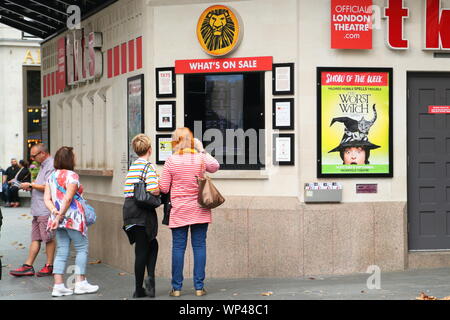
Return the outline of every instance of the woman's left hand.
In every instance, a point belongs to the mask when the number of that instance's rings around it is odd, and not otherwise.
[[[60,216],[58,214],[55,219],[52,221],[51,228],[50,228],[52,231],[57,229],[59,225],[60,220]]]

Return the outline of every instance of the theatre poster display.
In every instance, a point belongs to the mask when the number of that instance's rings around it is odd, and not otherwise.
[[[49,122],[50,116],[50,101],[46,100],[41,106],[41,118],[42,138],[42,143],[44,143],[49,149],[50,143],[50,120]]]
[[[131,141],[137,134],[144,133],[144,75],[139,75],[128,79],[127,84],[127,119],[128,151],[128,161],[129,165],[135,161],[138,157],[134,152],[132,146]]]
[[[156,164],[158,164],[163,165],[168,158],[172,155],[172,136],[169,134],[162,134],[160,135],[156,135]]]
[[[318,160],[318,166],[317,171],[318,177],[393,177],[392,106],[392,82],[393,77],[392,68],[317,68],[318,122],[318,144],[317,148]]]

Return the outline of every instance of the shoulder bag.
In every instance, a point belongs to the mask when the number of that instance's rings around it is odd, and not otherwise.
[[[212,209],[217,207],[224,203],[225,199],[220,193],[214,185],[211,178],[206,175],[206,167],[204,158],[202,159],[201,176],[196,178],[199,186],[198,195],[198,202],[201,208],[205,208]]]
[[[161,205],[161,196],[155,196],[149,192],[147,192],[147,187],[144,176],[147,172],[147,169],[151,163],[147,163],[142,172],[140,177],[140,181],[134,184],[134,197],[136,205],[140,208],[145,209],[155,209]]]
[[[167,225],[169,225],[170,216],[170,212],[172,207],[170,197],[170,193],[164,194],[162,192],[161,196],[161,200],[164,206],[163,207],[163,213],[164,213],[163,217],[162,224]]]

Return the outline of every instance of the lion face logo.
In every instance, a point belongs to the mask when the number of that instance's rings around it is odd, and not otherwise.
[[[239,35],[240,33],[238,21],[233,12],[228,8],[224,6],[212,6],[204,11],[199,20],[197,28],[197,36],[202,47],[208,54],[219,56],[229,53],[236,45],[239,39]]]
[[[226,25],[227,21],[226,16],[225,14],[215,15],[217,14],[210,14],[209,20],[209,24],[213,32],[214,36],[221,36],[223,30]]]

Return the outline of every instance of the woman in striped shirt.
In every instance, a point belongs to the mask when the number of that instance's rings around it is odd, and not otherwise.
[[[152,151],[150,138],[142,133],[132,139],[133,150],[139,157],[130,167],[126,179],[124,187],[125,202],[123,208],[123,214],[124,224],[123,228],[127,235],[131,244],[135,243],[135,278],[136,290],[133,297],[137,298],[146,296],[155,297],[155,268],[158,250],[158,243],[156,239],[158,228],[157,217],[155,209],[142,209],[136,206],[134,198],[134,184],[139,182],[141,176],[146,183],[147,191],[156,196],[160,194],[159,187],[159,178],[154,167],[148,160]],[[145,289],[143,288],[144,276],[146,267],[147,269],[148,277],[145,282]]]
[[[184,258],[187,241],[188,230],[191,229],[191,240],[194,256],[194,279],[195,295],[200,296],[205,295],[204,285],[206,258],[206,237],[208,226],[211,221],[211,210],[199,207],[198,202],[198,188],[197,177],[205,170],[211,173],[216,172],[220,166],[216,159],[206,153],[201,142],[193,137],[192,132],[187,128],[178,128],[172,136],[172,145],[174,154],[168,158],[164,165],[162,177],[160,183],[160,189],[162,193],[170,193],[172,206],[170,214],[169,227],[172,231],[172,287],[171,296],[180,296],[183,282],[183,276]]]

